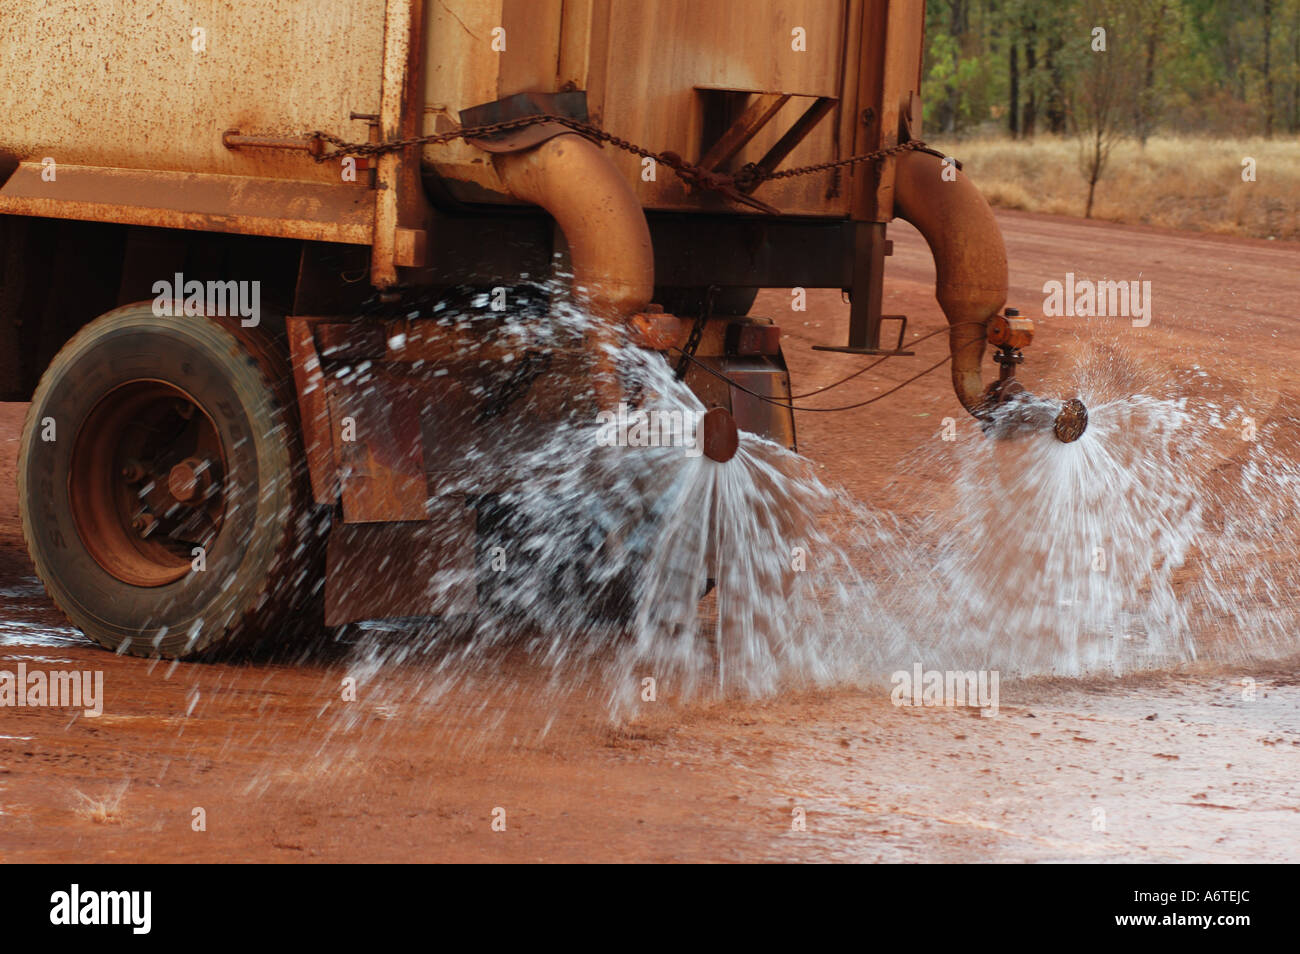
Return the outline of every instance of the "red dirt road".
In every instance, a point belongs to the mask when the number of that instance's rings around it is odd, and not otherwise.
[[[1300,653],[1247,671],[1203,664],[1117,679],[1042,679],[1003,684],[1000,716],[984,719],[967,709],[895,708],[885,687],[787,695],[760,702],[653,707],[630,724],[611,725],[601,704],[576,691],[559,710],[526,657],[501,658],[504,689],[472,691],[433,707],[422,702],[428,678],[416,662],[359,675],[358,701],[343,702],[339,685],[352,671],[343,656],[298,666],[181,664],[115,657],[70,631],[36,583],[18,530],[13,471],[23,406],[0,405],[0,668],[102,669],[107,700],[98,719],[64,708],[0,708],[0,861],[1297,861],[1300,856]],[[1155,376],[1200,364],[1207,387],[1235,395],[1263,422],[1278,419],[1300,394],[1295,302],[1300,300],[1300,246],[1001,213],[1013,270],[1011,303],[1037,319],[1045,281],[1065,276],[1150,279],[1155,303],[1151,327],[1135,329],[1122,319],[1043,321],[1021,376],[1028,382],[1066,379],[1076,357],[1100,340],[1123,349]],[[819,464],[826,480],[903,514],[922,497],[906,490],[946,479],[940,472],[900,472],[900,462],[935,438],[941,418],[960,413],[943,369],[869,408],[843,415],[801,415],[800,449]],[[797,391],[808,391],[858,368],[857,359],[810,351],[812,343],[843,343],[847,309],[836,292],[810,292],[807,313],[792,313],[787,291],[764,291],[754,310],[780,322]],[[944,324],[932,294],[933,267],[920,236],[898,224],[885,311],[907,313],[918,335]],[[828,405],[863,400],[936,361],[945,347],[941,336],[826,397]],[[1239,680],[1248,674],[1258,686],[1254,700],[1244,699]],[[505,831],[493,831],[493,809],[504,809]],[[806,815],[806,831],[792,830],[797,808]],[[194,831],[195,809],[203,809],[207,830]]]

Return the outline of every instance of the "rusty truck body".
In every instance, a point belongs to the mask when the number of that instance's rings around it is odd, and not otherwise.
[[[466,435],[439,423],[467,393],[466,341],[407,305],[455,290],[512,287],[532,277],[569,273],[587,308],[666,355],[691,343],[690,387],[742,427],[794,448],[789,379],[771,323],[746,314],[758,287],[839,288],[852,296],[848,354],[902,353],[902,317],[880,314],[890,221],[902,216],[923,232],[936,256],[939,300],[949,320],[956,398],[979,416],[1008,388],[980,380],[986,337],[1002,348],[1004,385],[1031,331],[1005,314],[1006,259],[995,219],[975,188],[934,153],[905,147],[921,137],[922,0],[428,0],[163,0],[147,5],[118,0],[0,0],[0,385],[5,400],[31,400],[19,472],[23,526],[38,574],[69,619],[107,647],[145,655],[188,656],[320,621],[307,606],[322,604],[326,623],[465,608],[423,606],[420,578],[473,558],[476,513],[471,504],[448,511],[431,491]],[[516,413],[544,415],[547,374],[599,374],[581,362],[540,370],[504,396]],[[190,290],[237,293],[255,282],[258,319]],[[409,569],[357,586],[355,571],[397,558]],[[589,133],[593,128],[668,157],[669,166]],[[335,371],[361,361],[373,369],[363,386]],[[825,170],[782,179],[781,170],[821,164]]]

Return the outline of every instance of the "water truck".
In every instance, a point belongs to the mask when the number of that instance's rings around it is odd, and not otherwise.
[[[1014,376],[1034,328],[1007,305],[1005,246],[987,202],[955,164],[921,144],[923,15],[921,0],[349,0],[51,0],[8,3],[0,23],[0,382],[4,400],[29,401],[18,475],[22,527],[38,576],[71,623],[117,652],[185,659],[351,621],[473,610],[473,586],[442,607],[426,606],[430,576],[475,569],[485,512],[480,498],[436,493],[503,417],[545,422],[563,382],[586,379],[600,407],[624,400],[607,339],[622,335],[676,366],[705,409],[704,452],[724,468],[741,429],[796,448],[791,386],[775,323],[748,313],[759,287],[841,288],[852,301],[847,340],[828,352],[905,358],[906,316],[881,314],[890,222],[899,217],[919,229],[935,256],[937,300],[947,318],[955,399],[982,421],[1026,395]],[[601,321],[575,346],[521,354],[414,303],[464,299],[509,309],[541,287],[569,297]],[[1087,410],[1074,400],[1043,422],[1063,441],[1083,433]],[[986,351],[999,369],[986,383]]]

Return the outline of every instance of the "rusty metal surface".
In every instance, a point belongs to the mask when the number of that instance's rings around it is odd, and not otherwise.
[[[706,96],[775,93],[790,98],[734,158],[737,163],[759,162],[805,119],[810,104],[822,97],[837,100],[836,120],[807,125],[785,143],[789,165],[820,162],[852,154],[857,126],[845,117],[857,113],[857,46],[845,39],[863,24],[862,7],[883,7],[881,0],[756,0],[744,3],[699,3],[692,0],[659,0],[653,3],[621,3],[608,0],[534,0],[526,3],[495,0],[442,0],[430,6],[426,28],[425,133],[449,130],[459,110],[526,90],[540,92],[586,89],[592,117],[612,132],[656,150],[670,150],[688,158],[705,154],[714,144],[703,140]],[[472,202],[505,193],[494,169],[463,143],[428,147],[423,160],[436,166],[454,193]],[[837,177],[829,173],[797,181],[772,182],[762,188],[762,200],[791,214],[842,215],[849,210],[849,191],[836,187]],[[645,180],[641,161],[634,156],[613,156],[613,162],[647,209],[717,209],[718,199],[695,193],[669,175]],[[505,29],[506,49],[485,57],[497,28]],[[797,26],[806,32],[806,50],[792,49],[792,32]],[[844,171],[844,178],[864,178],[874,188],[874,170]]]
[[[238,129],[229,129],[222,134],[222,144],[228,149],[239,149],[250,148],[294,150],[306,152],[313,156],[320,156],[324,151],[324,142],[316,135],[301,137],[280,137],[242,134]]]
[[[54,0],[38,5],[10,4],[0,22],[0,152],[34,162],[48,155],[62,165],[304,181],[343,188],[337,164],[308,162],[311,129],[325,129],[356,140],[370,130],[386,139],[452,128],[460,109],[513,94],[589,89],[592,117],[623,137],[685,156],[734,152],[735,142],[705,142],[703,115],[708,95],[747,96],[766,121],[731,161],[806,164],[848,155],[896,138],[902,98],[915,89],[921,36],[920,0],[773,0],[720,4],[667,0],[643,4],[593,0],[357,0],[269,0],[235,5],[223,0],[165,1],[145,6],[119,0]],[[320,211],[301,217],[312,226],[281,227],[278,215],[186,217],[186,206],[161,208],[153,222],[131,202],[51,205],[40,214],[377,244],[372,277],[381,288],[397,282],[400,269],[421,266],[429,223],[414,157],[436,166],[453,194],[514,203],[495,166],[470,145],[456,142],[378,160],[373,228],[350,219],[342,201],[319,196]],[[861,168],[763,184],[760,200],[791,215],[844,215],[854,195],[888,196],[889,165],[877,190],[874,169]],[[616,168],[646,208],[697,210],[722,209],[721,201],[666,175],[645,178],[640,158],[612,156]],[[794,29],[805,30],[805,50],[793,49]],[[13,210],[38,215],[33,200]],[[866,108],[876,116],[866,127],[858,119]],[[812,122],[833,108],[834,121]],[[219,131],[239,130],[226,144]]]
[[[607,322],[594,322],[585,337],[592,364],[593,388],[601,409],[614,409],[623,396],[613,356],[618,346],[614,324],[648,307],[654,290],[653,255],[648,224],[635,194],[603,150],[581,136],[570,134],[552,138],[526,151],[492,156],[495,166],[512,195],[545,208],[555,219],[568,246],[574,297]]]
[[[393,363],[444,365],[454,362],[472,366],[518,356],[519,347],[511,342],[486,338],[473,330],[429,319],[390,319],[369,327],[383,330],[378,336],[364,324],[331,325],[320,329],[318,339],[339,350],[328,353],[355,357],[376,357]]]
[[[592,54],[591,27],[596,0],[563,0],[561,13],[560,40],[557,75],[558,89],[584,90],[588,88],[589,72]]]
[[[994,346],[1020,349],[1028,346],[1032,343],[1034,332],[1034,325],[1031,319],[1013,314],[1009,315],[995,315],[989,320],[986,333],[988,342]]]
[[[224,523],[226,458],[216,427],[209,416],[185,391],[160,381],[141,379],[118,387],[104,397],[81,424],[76,434],[68,479],[69,498],[76,528],[87,551],[104,572],[133,586],[156,587],[175,582],[191,572],[192,547],[211,548]]]
[[[317,352],[326,360],[350,362],[384,357],[387,347],[384,323],[373,321],[330,320],[326,319],[314,324],[313,329]]]
[[[698,164],[706,170],[716,170],[727,166],[741,151],[767,124],[791,98],[790,94],[778,93],[759,93],[752,96],[750,104],[736,120],[708,150]]]
[[[581,136],[571,134],[553,138],[526,152],[496,155],[492,158],[509,190],[518,198],[542,206],[557,220],[569,247],[575,291],[587,299],[596,314],[620,318],[644,309],[652,299],[654,280],[652,247],[644,213],[626,179],[619,174],[608,154]]]
[[[705,412],[701,424],[702,451],[705,456],[719,463],[725,463],[735,455],[739,445],[737,423],[729,411],[721,407],[712,407]]]
[[[585,90],[557,94],[526,92],[460,111],[459,118],[463,127],[488,125],[529,115],[552,114],[580,120],[588,120]],[[467,140],[478,148],[491,153],[517,152],[538,145],[546,140],[572,130],[558,123],[540,123],[531,126],[490,136],[473,137]]]
[[[338,463],[344,520],[349,523],[427,520],[429,496],[421,431],[422,408],[416,386],[402,369],[378,364],[360,373],[353,367],[350,374],[326,376],[334,458]]]
[[[948,320],[954,390],[965,409],[978,416],[984,401],[985,389],[981,377],[981,362],[985,348],[987,322],[1005,305],[1008,285],[1007,257],[1001,233],[988,202],[964,173],[956,170],[953,181],[942,180],[942,159],[926,152],[910,152],[895,160],[897,175],[894,199],[897,215],[912,224],[926,239],[936,263],[936,297]]]
[[[813,99],[801,116],[782,137],[755,165],[756,171],[762,176],[772,173],[808,135],[835,106],[837,101],[835,97],[824,96]]]
[[[228,0],[44,0],[34,3],[5,0],[0,18],[0,149],[32,161],[51,155],[58,163],[305,180],[338,185],[338,169],[315,165],[300,154],[268,150],[227,150],[220,141],[221,131],[232,128],[294,138],[316,128],[337,128],[364,136],[364,124],[347,119],[351,111],[379,112],[385,0],[261,0],[235,3]]]
[[[332,427],[326,388],[326,379],[314,339],[311,325],[323,319],[290,315],[285,319],[289,345],[289,351],[313,499],[319,504],[332,504],[339,496],[339,475],[333,448]]]
[[[418,148],[380,155],[376,166],[374,228],[371,267],[371,284],[383,290],[399,283],[399,268],[423,264],[424,240],[409,233],[424,231],[431,227],[431,214],[420,177]],[[419,132],[423,119],[420,45],[425,0],[386,0],[379,127],[383,140],[407,138]]]
[[[852,152],[862,152],[892,146],[899,142],[900,118],[920,86],[921,57],[924,33],[924,0],[875,0],[864,5],[856,69],[857,77],[856,111],[859,117]],[[854,220],[886,222],[893,218],[895,163],[887,162],[882,166],[878,177],[860,176],[853,179],[851,209]]]
[[[701,3],[690,0],[665,0],[655,3],[597,3],[592,26],[593,53],[588,90],[592,114],[627,138],[692,157],[704,154],[710,145],[702,141],[703,90],[841,97],[840,66],[848,5],[839,0],[764,0],[741,4]],[[797,182],[771,183],[761,190],[761,199],[793,214],[842,214],[846,208],[843,197],[827,199],[828,175]],[[712,208],[717,200],[696,196],[664,176],[653,182],[641,182],[639,163],[618,157],[619,168],[636,184],[644,205],[654,208]],[[735,158],[739,164],[759,160],[801,116],[804,105],[790,100]],[[829,125],[809,136],[788,158],[793,165],[822,161],[836,157],[835,128]],[[793,49],[793,29],[805,30],[806,50]],[[839,156],[851,153],[846,143],[839,143]]]
[[[684,344],[689,332],[689,324],[678,317],[660,312],[637,313],[628,317],[627,322],[630,341],[637,346],[651,350],[664,351]]]
[[[363,188],[326,185],[303,181],[180,172],[59,165],[55,181],[43,181],[41,163],[24,162],[0,191],[0,213],[215,231],[367,245],[371,239],[371,194]]]
[[[782,363],[771,357],[759,359],[731,358],[726,365],[726,372],[731,380],[742,387],[729,387],[731,410],[738,426],[744,430],[765,437],[792,450],[796,448],[793,412],[772,402],[789,402],[791,398],[789,375]],[[765,401],[745,391],[757,392],[772,400]]]
[[[1088,414],[1087,409],[1083,402],[1077,398],[1071,398],[1064,403],[1053,423],[1053,432],[1057,439],[1062,442],[1068,443],[1079,439],[1087,428],[1088,422]]]
[[[434,520],[430,508],[449,481],[472,479],[483,492],[504,490],[517,476],[509,472],[509,458],[501,459],[501,472],[483,471],[484,461],[494,461],[502,434],[512,433],[519,415],[539,425],[595,410],[583,396],[575,407],[571,381],[592,374],[596,364],[589,348],[576,341],[572,347],[520,354],[516,344],[489,341],[467,329],[429,319],[345,320],[341,318],[293,316],[286,320],[315,500],[330,504],[341,494],[344,523]],[[466,461],[478,461],[471,473]],[[508,354],[517,361],[501,361]]]
[[[792,450],[796,448],[795,421],[790,407],[780,407],[780,402],[789,403],[791,399],[790,377],[781,356],[739,356],[726,354],[729,320],[712,320],[707,323],[697,354],[684,380],[706,407],[718,406],[728,409],[740,429],[765,437]],[[726,381],[709,372],[706,367],[730,379]],[[747,389],[772,400],[764,400],[749,394]]]
[[[726,334],[726,353],[733,355],[775,355],[780,353],[780,342],[781,334],[779,326],[767,322],[749,321],[735,321],[728,324]]]

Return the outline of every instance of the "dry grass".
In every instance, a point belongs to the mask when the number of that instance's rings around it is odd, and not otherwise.
[[[1300,240],[1300,141],[1294,138],[1217,140],[1190,138],[1153,138],[1143,150],[1136,142],[1122,142],[1115,147],[1098,186],[1093,218],[1221,234]],[[932,143],[936,148],[957,157],[994,206],[1082,217],[1088,188],[1079,170],[1079,146],[1076,140],[1039,137],[1031,141],[987,139]],[[1242,182],[1244,157],[1256,159],[1256,182]]]

